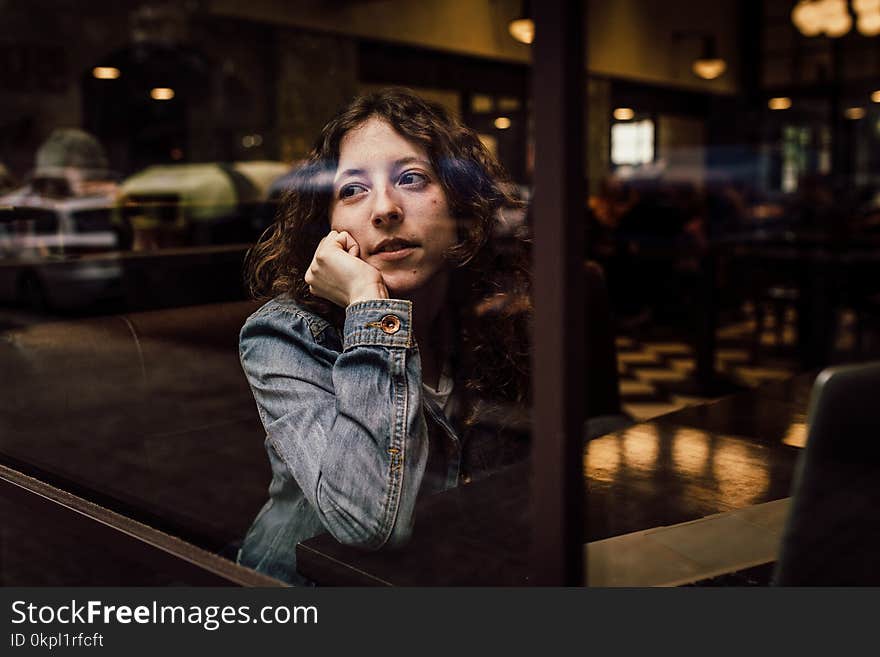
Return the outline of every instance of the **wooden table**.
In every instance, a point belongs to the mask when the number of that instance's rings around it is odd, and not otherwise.
[[[722,519],[760,511],[774,523],[770,537],[774,541],[785,509],[778,501],[788,497],[796,459],[805,439],[805,412],[814,373],[696,407],[690,407],[590,441],[584,449],[587,518],[584,531],[595,554],[640,548],[651,531],[672,526],[690,528],[687,524],[707,518]],[[326,533],[297,546],[299,571],[320,585],[375,585],[426,586],[485,585],[516,586],[528,584],[530,520],[529,471],[527,462],[477,482],[421,501],[413,539],[406,548],[394,551],[365,552],[341,545]]]

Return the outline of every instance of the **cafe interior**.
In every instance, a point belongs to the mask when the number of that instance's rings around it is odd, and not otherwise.
[[[6,385],[0,399],[0,586],[280,586],[291,583],[236,562],[243,539],[270,494],[264,427],[236,349],[242,324],[267,300],[251,298],[243,275],[246,255],[265,236],[324,124],[355,95],[404,86],[468,126],[507,172],[511,205],[500,210],[493,241],[528,247],[532,297],[528,304],[530,393],[522,399],[483,389],[470,423],[515,433],[527,448],[522,459],[417,501],[413,533],[406,545],[370,550],[344,544],[326,532],[291,546],[301,578],[318,586],[860,586],[880,584],[880,460],[875,390],[880,390],[880,0],[598,0],[527,2],[516,0],[297,0],[116,0],[9,0],[0,5],[0,366]],[[502,310],[488,300],[479,310],[490,324]]]

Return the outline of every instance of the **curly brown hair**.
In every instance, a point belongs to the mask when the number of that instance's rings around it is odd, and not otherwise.
[[[501,209],[521,207],[521,203],[510,195],[507,174],[474,132],[451,117],[442,107],[426,101],[407,89],[391,88],[355,98],[325,126],[306,162],[294,172],[281,201],[275,221],[247,255],[246,280],[255,299],[285,294],[338,327],[344,322],[344,311],[324,299],[312,295],[304,279],[320,240],[329,232],[332,185],[343,137],[373,117],[386,121],[401,136],[424,149],[446,195],[452,217],[456,220],[458,241],[445,253],[450,266],[449,307],[454,311],[457,327],[454,349],[457,380],[463,382],[466,392],[509,401],[522,401],[528,396],[528,329],[529,305],[528,242],[520,236],[496,237]]]

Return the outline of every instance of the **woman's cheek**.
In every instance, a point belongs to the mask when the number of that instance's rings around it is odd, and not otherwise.
[[[354,236],[354,232],[351,230],[353,222],[344,205],[339,204],[331,208],[330,217],[330,229],[340,232],[345,231]]]
[[[359,248],[362,247],[361,237],[353,226],[352,222],[346,221],[344,217],[331,217],[330,229],[339,232],[347,232],[351,237],[358,244]]]

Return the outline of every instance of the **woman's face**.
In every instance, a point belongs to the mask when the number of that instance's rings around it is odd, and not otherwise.
[[[359,245],[360,258],[379,270],[392,296],[407,297],[434,281],[436,275],[446,269],[444,254],[456,241],[456,222],[450,215],[445,193],[424,150],[401,136],[384,120],[373,118],[345,134],[340,145],[339,165],[335,176],[330,213],[331,229],[339,231],[347,231]]]

